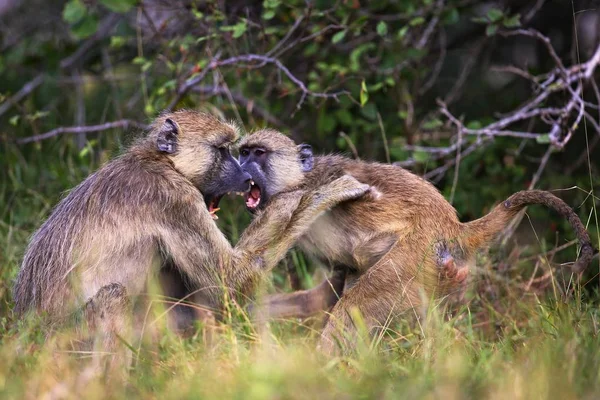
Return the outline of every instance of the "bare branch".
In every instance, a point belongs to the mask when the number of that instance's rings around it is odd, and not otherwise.
[[[550,39],[542,34],[538,31],[533,29],[518,29],[516,30],[500,32],[500,35],[505,36],[509,36],[522,35],[532,37],[537,39],[543,42],[549,53],[552,58],[565,78],[567,75],[564,64],[556,52],[554,48],[551,43]]]
[[[303,82],[290,72],[291,71],[276,58],[254,54],[248,54],[246,55],[236,56],[217,62],[217,66],[222,66],[234,64],[241,62],[251,63],[254,62],[259,62],[259,68],[267,64],[273,64],[282,72],[301,90],[302,94],[300,99],[296,107],[299,111],[308,94],[309,96],[323,98],[332,98],[337,101],[340,95],[349,95],[350,93],[345,90],[330,93],[314,92],[308,89],[304,82]]]
[[[28,82],[15,94],[9,98],[4,102],[0,106],[0,116],[10,109],[13,105],[17,103],[27,96],[45,81],[46,75],[42,73],[38,75]]]
[[[268,64],[273,64],[289,79],[299,88],[302,94],[296,106],[299,111],[307,96],[322,98],[332,98],[338,101],[340,95],[350,95],[350,92],[344,90],[328,93],[311,91],[304,82],[297,78],[279,59],[265,55],[251,54],[241,55],[228,58],[220,61],[218,53],[200,74],[187,80],[177,91],[177,95],[171,102],[167,108],[171,110],[189,90],[200,83],[205,78],[209,71],[225,66],[234,65],[240,63],[249,63],[251,68],[260,68]]]
[[[120,120],[97,125],[64,127],[59,127],[45,133],[16,140],[18,144],[24,144],[33,142],[37,142],[63,134],[77,134],[97,132],[104,131],[116,128],[121,128],[125,129],[132,127],[144,130],[148,128],[147,125],[131,120],[123,119],[125,120]]]
[[[503,136],[519,137],[525,139],[537,139],[546,134],[551,144],[557,148],[562,148],[569,142],[574,132],[583,118],[591,119],[585,108],[588,107],[597,110],[599,106],[582,100],[584,81],[589,81],[594,89],[595,83],[592,79],[595,70],[600,62],[600,45],[589,61],[566,68],[551,45],[549,39],[536,30],[520,30],[501,33],[506,36],[517,35],[525,35],[539,39],[544,43],[557,66],[555,70],[543,75],[534,76],[525,71],[511,66],[494,68],[515,73],[537,84],[536,90],[538,94],[509,114],[481,129],[471,129],[464,127],[462,123],[450,113],[445,102],[438,101],[441,113],[447,117],[456,127],[458,131],[468,135]],[[533,121],[536,117],[550,126],[547,133],[539,133],[523,132],[509,129],[510,126],[518,122]],[[549,99],[551,95],[560,92],[565,92],[570,96],[563,107],[542,107]],[[577,83],[577,88],[571,87]],[[594,121],[593,125],[598,126]],[[574,120],[569,122],[574,116]]]
[[[82,58],[88,56],[92,46],[105,37],[122,17],[122,16],[115,14],[111,14],[103,20],[97,32],[92,37],[87,40],[71,55],[60,61],[60,67],[64,69],[69,69]],[[26,84],[14,95],[0,105],[0,116],[2,115],[17,103],[27,96],[43,83],[46,78],[46,74],[44,73],[39,74]]]
[[[91,48],[98,42],[104,38],[121,19],[123,17],[118,14],[111,14],[101,21],[98,30],[75,51],[71,56],[67,57],[60,62],[60,68],[64,69],[68,69],[72,67],[84,57],[89,57]]]
[[[254,101],[249,99],[239,92],[230,92],[234,101],[244,107],[248,113],[257,115],[270,124],[280,127],[284,127],[286,125],[280,120],[271,114],[264,108],[260,106]],[[220,86],[196,86],[191,90],[194,92],[211,95],[227,95],[226,89]]]

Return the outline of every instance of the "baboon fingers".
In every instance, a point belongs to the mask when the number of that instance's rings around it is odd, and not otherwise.
[[[371,191],[371,186],[360,182],[350,175],[345,175],[336,179],[330,184],[326,186],[325,192],[330,198],[331,204],[335,205],[340,202],[356,199],[366,194]]]

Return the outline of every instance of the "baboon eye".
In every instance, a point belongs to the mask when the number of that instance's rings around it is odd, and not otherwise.
[[[249,151],[246,149],[241,149],[240,152],[240,156],[247,157],[249,155]]]
[[[263,156],[261,155],[265,154],[265,150],[261,149],[255,149],[254,152],[255,155],[258,156]]]

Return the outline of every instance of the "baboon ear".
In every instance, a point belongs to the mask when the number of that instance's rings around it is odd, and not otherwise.
[[[157,147],[159,151],[164,152],[170,154],[174,153],[177,149],[177,136],[179,132],[178,126],[172,119],[168,118],[165,121],[158,134],[157,143]]]
[[[314,162],[313,154],[311,145],[306,144],[302,144],[298,146],[299,157],[301,164],[301,168],[303,172],[308,172],[312,170]]]

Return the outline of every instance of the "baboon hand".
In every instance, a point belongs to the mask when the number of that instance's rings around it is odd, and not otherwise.
[[[373,188],[370,185],[361,183],[353,177],[349,175],[345,175],[326,185],[324,185],[317,190],[314,194],[316,202],[321,202],[324,208],[330,208],[340,203],[345,201],[357,199],[371,192]]]

